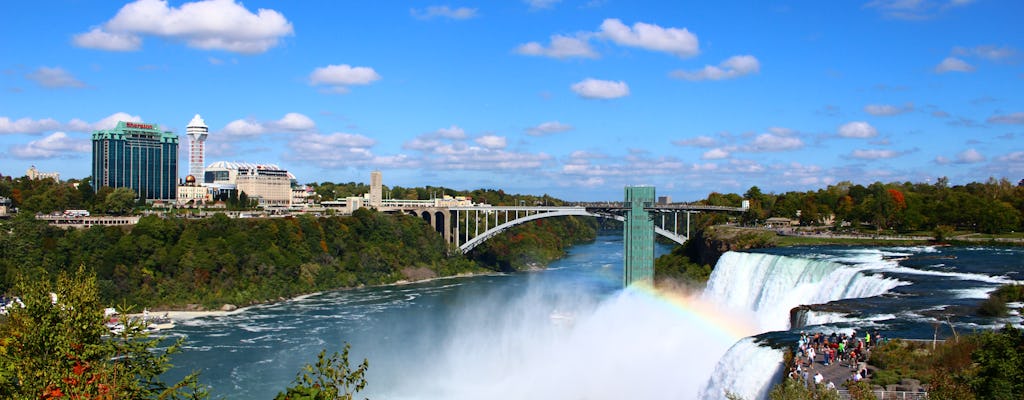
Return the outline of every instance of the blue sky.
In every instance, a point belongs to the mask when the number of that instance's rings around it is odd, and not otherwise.
[[[484,2],[194,1],[139,0],[131,3],[69,1],[4,3],[0,15],[0,174],[19,176],[31,165],[72,179],[90,174],[89,133],[125,119],[155,123],[182,135],[180,176],[187,174],[185,127],[196,112],[210,125],[206,163],[221,160],[279,164],[303,181],[368,182],[370,170],[381,169],[386,185],[500,188],[510,192],[552,195],[569,200],[620,199],[624,185],[649,184],[677,200],[695,200],[713,191],[742,193],[755,184],[767,192],[817,189],[836,182],[933,181],[942,175],[957,183],[1005,177],[1016,183],[1024,174],[1024,2],[977,0],[899,0],[766,2],[548,0]]]

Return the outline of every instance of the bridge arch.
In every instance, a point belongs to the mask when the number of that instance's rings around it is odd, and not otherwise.
[[[570,216],[581,216],[611,219],[619,221],[625,221],[625,217],[617,214],[595,212],[589,211],[584,208],[571,207],[554,211],[541,212],[520,217],[495,226],[482,232],[459,245],[459,249],[465,254],[482,243],[514,226],[539,219]],[[655,232],[660,235],[681,245],[685,244],[688,238],[684,235],[675,233],[671,231],[655,226]]]

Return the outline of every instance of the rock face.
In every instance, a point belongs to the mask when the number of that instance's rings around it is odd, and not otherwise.
[[[715,226],[698,231],[692,240],[697,263],[704,265],[716,265],[718,260],[724,252],[745,250],[753,248],[775,247],[775,234],[768,231],[720,226]]]
[[[237,309],[237,306],[236,306],[232,304],[225,304],[219,309],[222,311],[233,311]]]

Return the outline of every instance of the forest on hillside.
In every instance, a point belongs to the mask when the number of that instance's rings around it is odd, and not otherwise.
[[[196,303],[209,307],[230,304],[243,305],[329,289],[391,283],[407,279],[419,279],[491,270],[509,271],[531,265],[543,265],[560,256],[576,240],[592,239],[595,231],[576,219],[527,224],[498,240],[478,248],[471,259],[452,252],[441,236],[422,220],[414,216],[384,214],[362,208],[351,216],[318,218],[306,215],[294,218],[232,219],[220,214],[202,220],[145,216],[133,227],[94,226],[89,228],[65,230],[52,227],[25,212],[0,225],[5,233],[0,236],[0,292],[9,289],[19,274],[34,277],[51,275],[83,265],[97,273],[103,300],[148,306],[180,306]]]
[[[765,193],[755,185],[742,194],[713,193],[699,202],[711,205],[739,206],[744,199],[750,200],[750,210],[740,216],[740,222],[747,225],[763,224],[770,217],[781,217],[799,220],[800,224],[806,226],[830,225],[836,229],[865,227],[899,232],[932,231],[939,227],[948,227],[956,230],[989,233],[1020,232],[1024,226],[1024,180],[1013,185],[1008,179],[991,178],[985,182],[973,182],[962,185],[950,185],[948,179],[940,178],[934,183],[893,182],[887,184],[876,182],[866,186],[849,182],[842,182],[814,191],[799,192],[793,191],[779,194]],[[702,221],[704,225],[725,222],[726,215],[707,214]]]

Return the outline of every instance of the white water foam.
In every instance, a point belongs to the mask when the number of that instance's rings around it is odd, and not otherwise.
[[[753,338],[746,338],[739,341],[729,349],[716,366],[713,374],[701,394],[701,399],[725,399],[727,391],[739,395],[745,399],[766,399],[772,383],[778,381],[783,368],[783,351],[761,346],[754,342]]]
[[[718,332],[709,331],[693,318],[681,317],[681,310],[652,295],[626,290],[608,299],[591,303],[586,299],[580,304],[563,300],[551,311],[552,303],[535,294],[517,298],[486,298],[478,301],[455,321],[457,335],[439,338],[438,352],[424,368],[413,368],[417,373],[404,375],[388,388],[388,394],[371,394],[373,398],[404,399],[445,398],[451,399],[693,399],[702,390],[717,362],[732,344]]]

